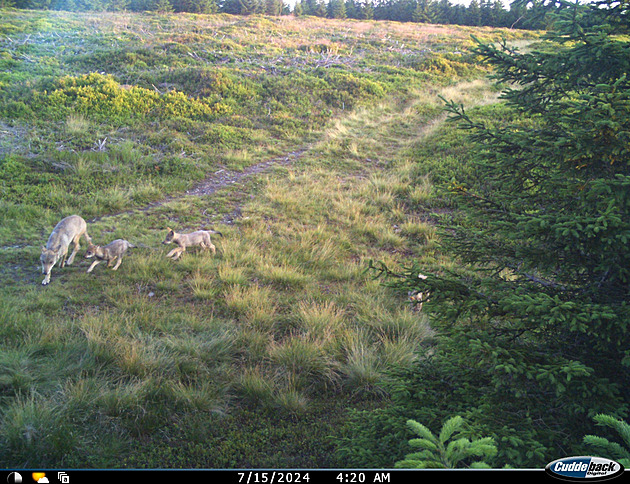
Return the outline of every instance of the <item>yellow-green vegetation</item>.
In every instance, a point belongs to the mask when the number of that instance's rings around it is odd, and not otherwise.
[[[199,15],[81,14],[3,11],[0,26],[0,218],[0,464],[11,467],[344,467],[335,454],[335,436],[339,436],[349,408],[369,408],[387,404],[384,383],[390,371],[430,352],[433,333],[421,311],[413,310],[405,295],[388,290],[366,272],[370,260],[381,260],[394,269],[409,259],[441,259],[431,218],[449,205],[433,198],[431,174],[410,160],[413,150],[433,142],[434,134],[444,129],[440,95],[480,105],[495,101],[497,95],[468,51],[472,29],[382,22]],[[53,269],[51,285],[42,288],[38,265],[39,251],[57,221],[73,212],[82,215],[96,244],[123,237],[135,244],[116,273],[106,268],[88,275],[82,250],[73,266]],[[214,237],[216,256],[190,249],[177,263],[167,259],[163,241],[167,225],[181,232],[211,226],[224,234]],[[226,170],[242,170],[299,149],[293,160],[203,194],[186,193],[207,175]],[[516,33],[475,28],[475,34],[498,39]]]

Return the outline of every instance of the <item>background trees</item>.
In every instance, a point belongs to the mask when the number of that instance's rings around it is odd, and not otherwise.
[[[502,27],[532,28],[539,29],[546,26],[538,20],[539,2],[516,2],[506,10],[500,0],[474,0],[467,6],[452,3],[448,0],[299,0],[292,6],[280,0],[31,0],[0,0],[0,7],[4,6],[29,9],[112,11],[128,10],[133,11],[165,11],[203,13],[211,13],[218,12],[247,15],[255,14],[276,15],[286,14],[292,12],[296,15],[307,15],[320,17],[389,20],[404,22],[413,22]]]

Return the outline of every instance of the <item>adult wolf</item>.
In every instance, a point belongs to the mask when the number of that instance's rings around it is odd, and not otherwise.
[[[46,275],[42,283],[44,286],[50,282],[51,268],[60,260],[62,269],[66,264],[71,265],[80,247],[79,242],[81,236],[85,236],[88,243],[91,243],[91,239],[87,232],[87,225],[84,219],[77,215],[72,215],[63,219],[56,225],[48,239],[46,246],[43,246],[40,258],[42,266],[42,273]],[[74,247],[70,257],[66,259],[69,247],[72,242]]]

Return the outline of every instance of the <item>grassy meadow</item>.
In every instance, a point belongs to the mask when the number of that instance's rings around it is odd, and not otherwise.
[[[385,287],[366,270],[373,259],[395,268],[412,259],[449,265],[439,250],[436,223],[452,206],[433,187],[465,167],[466,149],[464,136],[446,123],[440,96],[457,100],[487,116],[500,116],[500,110],[488,111],[499,95],[469,50],[473,35],[485,39],[524,42],[531,33],[484,28],[309,18],[182,14],[72,13],[5,10],[0,13],[0,464],[4,467],[130,468],[316,468],[345,466],[336,449],[344,436],[347,410],[386,406],[388,372],[430,352],[434,336],[427,317],[403,295]],[[40,250],[57,221],[70,214],[83,215],[95,244],[124,238],[135,244],[116,273],[101,264],[89,275],[83,246],[73,266],[53,268],[50,286],[41,286]],[[216,257],[190,249],[178,262],[167,259],[166,226],[180,232],[213,227],[224,235],[214,237]],[[216,182],[214,191],[199,194],[192,190],[211,175]],[[236,176],[265,163],[266,169],[244,177]]]

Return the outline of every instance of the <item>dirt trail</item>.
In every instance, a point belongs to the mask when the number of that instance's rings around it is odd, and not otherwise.
[[[131,213],[144,212],[163,205],[171,201],[179,199],[186,196],[197,196],[201,197],[208,196],[220,190],[231,186],[242,181],[245,178],[264,173],[276,166],[286,166],[290,165],[300,158],[308,151],[309,147],[307,146],[291,152],[282,156],[266,160],[247,167],[242,170],[236,170],[220,169],[207,175],[203,181],[185,192],[165,197],[141,207],[137,207],[129,210],[105,215],[91,219],[88,223],[93,223],[105,219]],[[234,211],[231,215],[226,214],[227,220],[233,220]]]
[[[204,196],[212,194],[218,190],[238,182],[249,176],[262,173],[274,166],[285,166],[289,165],[304,155],[308,148],[302,148],[302,149],[291,152],[284,156],[264,161],[248,167],[241,171],[233,171],[221,169],[207,176],[206,179],[195,187],[187,191],[185,195]]]

